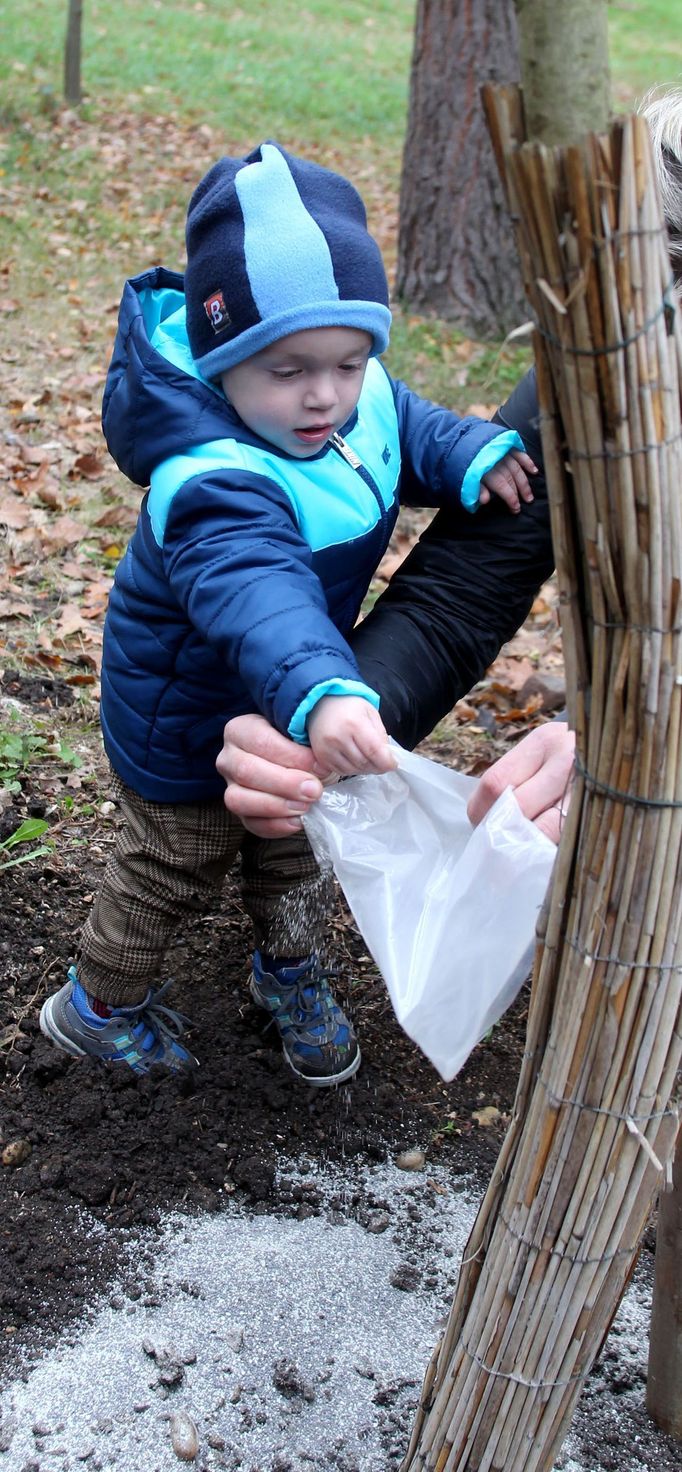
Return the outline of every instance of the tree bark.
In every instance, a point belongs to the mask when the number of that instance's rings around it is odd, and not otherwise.
[[[82,6],[82,0],[69,0],[64,58],[64,95],[67,102],[72,105],[78,105],[82,99],[81,66]]]
[[[527,133],[529,139],[553,146],[573,143],[589,131],[604,132],[607,128],[609,112],[609,86],[607,8],[606,0],[571,0],[570,4],[550,3],[546,0],[516,0],[519,32],[519,44]]]
[[[517,81],[519,75],[514,0],[418,0],[411,74],[409,114],[403,158],[399,224],[397,292],[412,308],[451,320],[473,337],[498,337],[526,320],[527,311],[513,234],[490,143],[480,98],[480,86],[486,81]]]

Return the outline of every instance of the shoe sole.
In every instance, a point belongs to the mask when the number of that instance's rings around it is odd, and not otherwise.
[[[333,1075],[313,1076],[302,1073],[291,1060],[284,1046],[284,1041],[281,1037],[283,1057],[292,1072],[300,1081],[313,1087],[333,1087],[350,1079],[359,1069],[361,1062],[361,1054],[359,1046],[356,1054],[351,1063],[341,1072]],[[260,1010],[266,1012],[274,1022],[269,1008],[260,1000],[255,979],[252,974],[250,981],[250,992],[253,1000]]]
[[[304,1083],[314,1087],[332,1087],[347,1081],[354,1076],[361,1064],[361,1054],[359,1048],[353,1060],[343,1072],[328,1076],[314,1077],[301,1073],[292,1062],[283,1047],[283,1054],[285,1060],[297,1079]]]

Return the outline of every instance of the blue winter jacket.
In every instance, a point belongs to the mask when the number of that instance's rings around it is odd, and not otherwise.
[[[224,785],[214,768],[227,719],[257,709],[282,731],[304,741],[306,716],[323,693],[360,693],[378,706],[378,696],[365,685],[346,640],[391,534],[400,502],[425,506],[476,504],[480,476],[520,439],[516,433],[474,418],[462,419],[422,399],[391,378],[377,359],[370,360],[358,407],[341,431],[340,442],[299,461],[252,435],[216,387],[198,377],[185,339],[183,277],[158,267],[126,283],[103,403],[103,426],[109,448],[121,471],[147,490],[133,537],[117,570],[105,622],[101,714],[105,747],[116,772],[144,798],[167,803],[196,802],[221,795]]]

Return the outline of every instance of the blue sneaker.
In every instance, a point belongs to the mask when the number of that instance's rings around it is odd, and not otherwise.
[[[45,1036],[60,1049],[74,1056],[91,1056],[107,1062],[127,1064],[136,1074],[147,1074],[153,1065],[162,1064],[175,1073],[196,1067],[198,1062],[178,1041],[186,1020],[182,1015],[158,1003],[168,984],[157,990],[150,990],[142,1003],[135,1007],[112,1009],[110,1017],[103,1017],[93,1010],[88,994],[78,980],[76,969],[71,966],[65,986],[45,1001],[40,1014],[40,1027]]]
[[[299,1079],[311,1085],[320,1087],[338,1084],[352,1077],[360,1066],[360,1050],[352,1026],[335,1000],[328,984],[328,973],[321,969],[317,955],[312,955],[297,966],[274,966],[272,971],[264,972],[260,952],[255,951],[250,986],[251,995],[258,1006],[269,1012],[280,1036],[286,1061]]]

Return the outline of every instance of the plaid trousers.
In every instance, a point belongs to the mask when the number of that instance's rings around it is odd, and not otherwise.
[[[332,879],[321,874],[303,833],[283,839],[262,840],[249,833],[219,799],[195,804],[159,804],[142,798],[113,774],[113,788],[125,820],[119,832],[100,887],[82,933],[78,973],[84,987],[108,1005],[138,1005],[156,979],[165,952],[181,919],[204,909],[221,889],[224,878],[240,854],[242,863],[241,889],[244,906],[254,925],[255,944],[272,955],[302,956],[317,948],[332,893]]]

